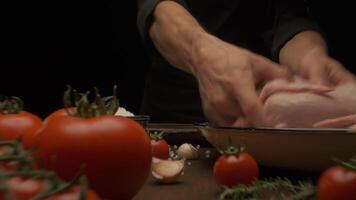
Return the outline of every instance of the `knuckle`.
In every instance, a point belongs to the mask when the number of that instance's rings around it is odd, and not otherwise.
[[[224,97],[216,95],[215,95],[211,98],[211,102],[212,106],[218,106],[220,107],[224,105],[225,103],[226,102]]]

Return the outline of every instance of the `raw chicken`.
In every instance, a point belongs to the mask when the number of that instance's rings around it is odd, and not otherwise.
[[[296,81],[291,83],[284,80],[275,80],[266,84],[263,88],[260,94],[260,98],[263,103],[269,126],[278,128],[289,127],[299,127],[306,128],[310,127],[327,128],[346,128],[356,124],[356,84],[353,83],[342,85],[332,89],[326,87],[313,85],[300,79],[296,79]]]

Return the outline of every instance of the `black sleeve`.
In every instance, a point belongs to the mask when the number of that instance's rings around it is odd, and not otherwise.
[[[272,58],[277,61],[278,61],[280,49],[284,46],[285,43],[297,34],[303,31],[309,30],[313,30],[322,33],[319,27],[316,22],[313,18],[309,10],[306,0],[275,0],[275,20],[274,35],[272,43]]]
[[[138,6],[137,23],[138,29],[140,34],[144,41],[149,41],[148,30],[153,21],[153,19],[152,15],[155,8],[157,4],[164,0],[138,0]],[[183,7],[187,8],[187,6],[185,0],[173,0],[176,2],[183,6]]]

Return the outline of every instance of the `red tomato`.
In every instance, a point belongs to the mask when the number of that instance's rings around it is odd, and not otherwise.
[[[15,140],[20,138],[25,135],[31,138],[31,136],[35,135],[36,131],[40,128],[42,124],[42,120],[37,116],[28,112],[24,111],[20,111],[19,113],[13,114],[0,114],[0,140]]]
[[[214,178],[218,184],[230,187],[235,186],[239,184],[249,184],[253,181],[258,178],[259,174],[259,168],[257,163],[254,158],[247,153],[241,152],[234,155],[225,155],[227,154],[222,155],[215,161],[214,168]]]
[[[6,154],[7,152],[7,148],[3,146],[0,146],[0,155]]]
[[[151,139],[152,152],[152,156],[157,158],[164,159],[168,159],[169,157],[169,146],[165,140],[164,139],[160,139],[156,140],[155,139]]]
[[[58,194],[56,194],[48,198],[45,199],[48,200],[78,200],[79,198],[80,186],[75,186],[64,192],[62,192]],[[89,189],[86,195],[86,200],[101,200],[101,199],[94,191],[90,190]]]
[[[0,192],[0,200],[6,200],[5,195],[10,197],[11,199],[18,200],[29,200],[36,196],[40,193],[44,191],[46,186],[46,182],[44,179],[28,178],[24,178],[17,176],[7,180],[6,185],[7,190]],[[47,200],[79,200],[80,187],[81,186],[77,185],[63,192],[57,193],[45,199]],[[88,190],[86,195],[86,200],[102,200],[93,190]]]
[[[32,134],[27,134],[23,136],[22,141],[22,146],[26,149],[28,149],[32,147],[37,145],[40,135],[41,129],[45,128],[44,127],[48,122],[48,121],[59,117],[63,117],[68,116],[68,111],[70,112],[74,112],[76,108],[72,107],[66,109],[64,108],[57,110],[46,117],[47,118],[43,121],[42,125],[37,131]]]
[[[31,149],[31,147],[33,147],[36,143],[36,142],[38,135],[39,131],[42,127],[39,128],[39,129],[34,132],[31,132],[33,133],[23,135],[22,139],[21,140],[22,145],[24,149]]]
[[[19,165],[18,161],[0,161],[0,170],[13,171],[15,171],[19,169]]]
[[[18,169],[19,165],[20,164],[16,161],[0,161],[0,168],[1,166],[0,170],[16,171]],[[8,150],[7,149],[6,147],[2,146],[0,146],[0,155],[6,154]]]
[[[75,108],[71,107],[67,109],[63,108],[56,111],[52,113],[48,116],[46,118],[43,122],[42,127],[40,127],[37,131],[32,134],[27,134],[23,136],[22,140],[22,144],[25,149],[29,149],[32,147],[36,146],[38,142],[40,136],[39,135],[41,131],[48,122],[49,121],[56,118],[68,116],[68,111],[70,112],[74,112],[75,110]]]
[[[347,169],[341,166],[336,166],[328,169],[323,172],[320,177],[318,181],[317,192],[317,199],[320,200],[356,200],[356,170]]]
[[[14,177],[9,179],[8,179],[6,183],[8,190],[4,192],[7,192],[12,198],[10,199],[21,200],[27,200],[31,199],[44,190],[45,184],[45,180],[41,179],[27,178],[18,177]],[[5,195],[7,194],[3,193],[0,193],[0,200],[6,200]]]
[[[60,117],[68,116],[68,112],[75,112],[76,110],[76,108],[75,107],[71,107],[69,108],[63,108],[56,111],[52,113],[48,116],[46,118],[44,121],[44,123],[47,123],[47,121]]]
[[[48,121],[47,125],[42,129],[40,138],[35,155],[39,165],[56,172],[59,176],[65,180],[71,180],[82,165],[86,165],[86,174],[88,178],[90,186],[103,197],[111,199],[129,200],[137,193],[144,183],[150,171],[150,166],[152,157],[150,139],[144,128],[135,121],[125,117],[107,115],[98,117],[85,119],[83,118],[67,116],[58,118]]]

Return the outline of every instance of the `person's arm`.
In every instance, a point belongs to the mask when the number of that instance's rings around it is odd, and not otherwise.
[[[157,5],[153,14],[154,20],[149,30],[149,34],[156,48],[171,65],[189,73],[193,73],[194,67],[193,60],[197,57],[196,52],[198,41],[203,40],[209,36],[190,13],[185,8],[173,1],[163,1]]]
[[[324,85],[336,85],[349,82],[354,80],[354,76],[344,68],[341,63],[328,56],[328,51],[326,42],[323,37],[321,29],[311,15],[307,5],[305,1],[295,0],[286,1],[282,0],[275,0],[276,12],[276,16],[275,35],[273,43],[273,49],[274,59],[293,70],[296,73],[314,83]]]
[[[280,60],[281,64],[291,67],[294,71],[300,74],[303,78],[307,79],[312,82],[321,85],[326,85],[333,86],[346,83],[352,82],[356,81],[354,75],[347,71],[343,65],[339,62],[332,58],[328,56],[328,52],[326,43],[323,38],[319,33],[311,31],[305,31],[294,36],[291,40],[287,42],[280,52]]]
[[[274,78],[287,76],[287,72],[281,68],[275,63],[261,56],[255,54],[249,51],[225,42],[218,38],[206,32],[186,9],[179,4],[173,1],[163,1],[158,4],[153,13],[153,21],[149,29],[149,34],[156,48],[160,53],[172,66],[192,74],[197,80],[199,84],[199,90],[205,115],[209,120],[224,125],[241,124],[242,121],[246,121],[251,125],[263,125],[264,121],[264,115],[261,102],[256,91],[256,84]]]
[[[296,35],[283,46],[280,52],[279,57],[279,62],[283,65],[290,67],[293,71],[298,72],[299,70],[299,66],[302,64],[303,58],[311,52],[317,52],[321,54],[327,54],[327,46],[325,41],[319,33],[314,31],[303,31]]]

